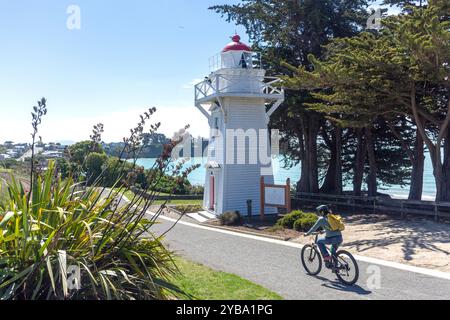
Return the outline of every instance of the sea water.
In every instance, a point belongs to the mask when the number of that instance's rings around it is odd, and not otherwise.
[[[278,184],[285,184],[288,178],[290,178],[293,185],[300,179],[301,173],[301,165],[294,166],[291,168],[285,168],[282,156],[278,157],[274,157],[272,161],[275,183]],[[432,164],[428,156],[425,163],[424,182],[423,200],[434,200],[436,194],[436,190],[433,173]],[[206,170],[205,166],[207,161],[206,158],[192,158],[183,165],[186,168],[192,165],[201,164],[200,168],[193,171],[188,177],[189,180],[192,185],[205,185],[205,180]],[[392,198],[406,199],[409,194],[409,186],[402,187],[398,185],[391,186],[379,186],[379,192],[389,194]],[[157,159],[138,159],[137,164],[147,169],[152,167],[155,163]],[[346,186],[345,190],[351,190],[351,186]]]

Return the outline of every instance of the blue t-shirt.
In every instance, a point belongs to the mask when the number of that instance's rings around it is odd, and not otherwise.
[[[340,231],[332,231],[329,223],[327,217],[320,217],[316,223],[307,234],[307,236],[308,236],[322,228],[324,229],[326,233],[326,237],[329,238],[340,236],[342,236],[342,232]]]

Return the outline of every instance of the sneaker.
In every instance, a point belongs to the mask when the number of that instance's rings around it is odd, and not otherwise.
[[[332,258],[330,257],[324,257],[324,259],[325,265],[327,269],[332,269],[333,264],[332,262]]]

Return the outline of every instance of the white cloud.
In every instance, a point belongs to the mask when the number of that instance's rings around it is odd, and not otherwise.
[[[144,108],[130,108],[125,111],[113,112],[99,116],[86,117],[86,116],[60,118],[48,116],[44,118],[39,134],[46,141],[59,141],[66,140],[79,141],[89,139],[93,126],[98,123],[103,123],[105,127],[105,131],[103,135],[103,140],[107,142],[117,142],[122,141],[123,137],[129,136],[131,128],[135,127],[139,120],[139,115],[147,110]],[[154,123],[161,122],[161,127],[159,132],[163,133],[170,137],[176,132],[188,124],[190,125],[189,131],[192,135],[207,137],[209,131],[208,122],[200,112],[193,106],[180,106],[176,107],[158,107],[156,112],[149,123]],[[11,140],[18,142],[22,142],[30,141],[31,126],[25,121],[12,120],[7,123],[2,123],[0,127],[0,141]]]

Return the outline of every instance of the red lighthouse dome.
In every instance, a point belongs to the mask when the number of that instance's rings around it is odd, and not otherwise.
[[[252,49],[247,45],[241,42],[240,43],[241,37],[238,35],[236,35],[232,37],[232,42],[227,45],[223,50],[223,52],[236,51],[252,51]]]

